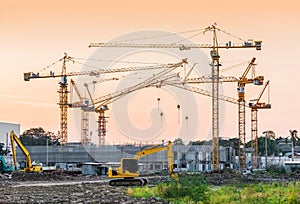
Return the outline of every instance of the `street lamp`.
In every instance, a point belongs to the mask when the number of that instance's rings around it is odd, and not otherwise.
[[[158,115],[159,113],[159,106],[160,98],[157,98],[158,104]]]
[[[180,114],[179,109],[180,111],[180,105],[178,103],[177,107],[178,111],[178,123],[180,123]]]
[[[189,117],[186,115],[185,119],[186,121],[186,140],[188,140],[188,122]],[[190,141],[188,141],[188,142],[189,142]]]

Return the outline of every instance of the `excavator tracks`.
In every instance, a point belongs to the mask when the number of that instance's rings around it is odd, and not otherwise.
[[[148,182],[149,181],[145,178],[134,178],[130,179],[126,178],[127,179],[113,179],[109,181],[109,185],[112,186],[143,186],[147,184]]]

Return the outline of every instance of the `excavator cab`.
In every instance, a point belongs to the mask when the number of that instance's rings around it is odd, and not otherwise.
[[[126,172],[127,171],[131,173],[138,173],[138,161],[136,159],[130,158],[122,158],[121,161],[121,168],[124,169],[122,170]]]
[[[109,181],[109,185],[114,186],[142,186],[147,184],[147,179],[143,178],[138,178],[139,174],[138,169],[138,160],[133,158],[122,158],[120,167],[116,168],[112,168],[110,167],[108,171],[108,177],[112,179]]]

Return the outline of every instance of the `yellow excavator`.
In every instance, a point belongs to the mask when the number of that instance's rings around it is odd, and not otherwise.
[[[16,171],[17,167],[16,152],[15,142],[16,142],[23,153],[26,159],[25,163],[20,163],[20,172],[28,172],[37,173],[42,172],[42,167],[38,165],[33,165],[31,159],[30,154],[29,152],[21,142],[17,136],[15,134],[13,130],[12,132],[11,130],[10,135],[12,150],[13,158],[15,169]]]
[[[168,168],[171,179],[172,177],[174,180],[178,180],[178,174],[173,172],[174,167],[174,163],[172,147],[172,142],[168,141],[167,144],[161,144],[157,145],[144,149],[140,151],[135,154],[134,158],[122,158],[120,167],[114,169],[110,167],[108,171],[108,176],[111,180],[109,181],[109,185],[112,186],[141,186],[146,185],[148,181],[147,180],[146,178],[139,177],[138,166],[138,160],[142,157],[159,152],[165,150],[167,150],[168,160]]]

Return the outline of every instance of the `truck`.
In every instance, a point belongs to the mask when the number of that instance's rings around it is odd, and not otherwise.
[[[135,154],[134,158],[122,158],[120,163],[122,164],[119,167],[115,168],[109,167],[108,172],[108,177],[110,178],[109,183],[110,186],[143,186],[147,184],[147,179],[142,177],[139,177],[138,166],[138,160],[142,157],[159,152],[165,150],[167,150],[168,160],[168,169],[170,177],[174,179],[174,180],[178,180],[178,174],[173,171],[174,169],[174,163],[172,147],[172,141],[167,141],[169,142],[160,144],[144,149],[140,151]]]
[[[12,131],[11,130],[10,135],[12,150],[13,158],[15,169],[17,169],[17,160],[15,142],[16,142],[24,155],[26,159],[24,162],[20,162],[20,172],[41,173],[39,172],[42,172],[42,166],[40,165],[36,165],[36,164],[32,162],[29,151],[26,148],[22,143],[19,138],[15,135],[14,131]]]

